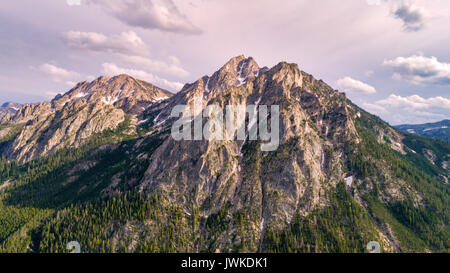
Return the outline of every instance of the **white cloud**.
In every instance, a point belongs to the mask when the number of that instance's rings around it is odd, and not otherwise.
[[[415,55],[406,58],[404,57],[398,57],[393,60],[387,60],[382,63],[386,66],[392,67],[394,71],[393,77],[396,79],[401,79],[409,81],[415,84],[427,84],[450,85],[450,63],[441,62],[435,57],[427,57]]]
[[[201,30],[190,22],[184,14],[180,12],[175,4],[172,0],[126,0],[122,1],[102,0],[89,0],[90,3],[99,5],[109,13],[119,20],[127,25],[141,27],[147,29],[158,29],[163,31],[190,34],[200,34]]]
[[[102,73],[109,76],[113,76],[121,74],[126,74],[136,78],[142,80],[146,81],[155,85],[168,88],[172,91],[180,91],[184,84],[177,82],[173,82],[166,79],[161,78],[155,75],[142,70],[139,70],[127,68],[122,68],[113,63],[104,63],[103,66]]]
[[[380,105],[372,103],[363,103],[363,108],[372,113],[379,114],[384,114],[388,113],[388,110],[384,107]]]
[[[152,71],[164,73],[174,75],[180,77],[185,77],[189,75],[189,74],[186,70],[182,68],[180,62],[173,56],[169,57],[170,63],[168,63],[140,56],[134,56],[125,55],[121,54],[120,56],[122,60],[130,64],[138,66],[143,67]]]
[[[428,98],[428,99],[420,97],[419,95],[414,95],[406,97],[399,96],[392,93],[388,98],[381,100],[377,101],[377,104],[386,106],[403,108],[418,109],[423,109],[438,108],[450,110],[450,99],[445,98],[440,96]]]
[[[337,86],[342,90],[346,92],[353,93],[373,94],[376,93],[376,89],[373,87],[367,84],[349,77],[344,77],[346,78],[339,79],[337,82]]]
[[[366,0],[367,4],[373,6],[377,6],[381,5],[381,0]]]
[[[66,3],[70,6],[80,6],[81,4],[81,0],[66,0]]]
[[[123,61],[133,65],[142,67],[155,72],[160,72],[173,75],[180,77],[185,77],[189,75],[187,71],[181,67],[180,61],[176,57],[172,56],[169,57],[169,63],[149,58],[142,55],[147,55],[148,51],[146,44],[143,41],[134,31],[123,32],[118,35],[107,36],[101,33],[91,32],[85,32],[71,31],[69,32],[63,33],[63,39],[67,46],[71,48],[99,52],[111,53],[115,54]]]
[[[133,54],[144,55],[148,53],[148,50],[146,45],[140,37],[134,31],[123,32],[118,35],[107,36],[101,33],[91,32],[70,31],[62,34],[63,41],[71,48],[100,52],[107,52],[129,54]]]
[[[68,81],[79,78],[82,75],[77,72],[71,71],[57,66],[52,64],[46,63],[43,64],[38,66],[39,67],[30,66],[30,69],[37,71],[44,74],[48,76],[53,80],[57,82],[63,81],[64,80]]]
[[[29,66],[30,69],[48,77],[55,82],[59,83],[63,83],[67,86],[73,87],[78,83],[76,82],[87,80],[91,81],[96,78],[91,75],[87,75],[83,74],[60,67],[50,63],[45,63],[36,67],[34,66]]]
[[[424,98],[418,95],[415,95],[404,97],[392,94],[385,99],[379,100],[373,103],[363,103],[363,108],[372,113],[380,116],[385,119],[389,119],[396,124],[414,124],[438,121],[450,117],[450,99],[445,98],[440,96],[428,98]]]

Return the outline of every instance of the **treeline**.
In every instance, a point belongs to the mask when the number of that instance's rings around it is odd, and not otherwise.
[[[356,203],[347,191],[345,184],[342,182],[338,184],[336,193],[329,193],[331,202],[330,206],[315,211],[305,217],[299,215],[295,216],[289,226],[280,232],[276,230],[270,230],[266,231],[264,239],[263,248],[263,252],[286,253],[357,253],[366,252],[366,246],[369,241],[379,241],[379,236],[375,226],[368,215],[361,206]]]
[[[0,159],[0,185],[7,180],[11,178],[17,177],[19,175],[20,171],[19,165],[14,161],[12,162],[8,161],[4,155],[2,155]]]
[[[72,206],[56,213],[55,217],[50,218],[40,229],[38,238],[34,243],[36,252],[58,253],[67,252],[67,242],[76,241],[80,243],[82,252],[105,253],[117,252],[121,253],[132,252],[158,253],[163,252],[193,251],[192,234],[193,230],[188,222],[193,220],[181,209],[175,206],[167,206],[163,195],[154,194],[148,195],[135,192],[127,194],[122,194],[108,199],[104,199],[84,205]]]
[[[351,144],[347,146],[348,163],[347,168],[354,172],[358,178],[375,182],[373,190],[370,194],[376,199],[381,190],[387,187],[387,183],[395,183],[399,180],[404,181],[422,197],[421,205],[415,204],[411,201],[414,196],[409,196],[406,201],[393,200],[391,204],[384,205],[389,212],[404,228],[396,224],[399,228],[393,232],[400,233],[406,233],[413,232],[421,242],[412,243],[417,246],[408,250],[418,251],[424,242],[428,249],[434,251],[445,252],[450,250],[450,232],[448,227],[450,219],[450,201],[448,197],[450,193],[450,188],[440,180],[439,175],[448,175],[448,171],[438,167],[442,157],[450,153],[450,143],[442,141],[428,139],[412,135],[406,135],[402,142],[414,152],[405,147],[406,156],[393,150],[388,143],[378,143],[376,132],[373,128],[380,126],[379,121],[368,119],[361,119],[357,124],[358,132],[363,141],[358,144]],[[437,164],[432,164],[421,154],[423,149],[432,149],[438,156]],[[406,243],[403,250],[408,251]]]

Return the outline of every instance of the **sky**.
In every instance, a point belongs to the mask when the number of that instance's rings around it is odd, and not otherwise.
[[[297,63],[302,70],[326,82],[334,88],[347,94],[352,101],[369,112],[377,115],[393,125],[432,122],[450,118],[450,0],[198,0],[3,0],[0,9],[0,102],[12,101],[27,103],[49,100],[57,94],[67,92],[79,81],[92,80],[102,75],[110,76],[125,73],[176,93],[186,83],[192,82],[205,75],[210,75],[233,57],[242,54],[253,57],[259,65],[271,67],[282,61]]]

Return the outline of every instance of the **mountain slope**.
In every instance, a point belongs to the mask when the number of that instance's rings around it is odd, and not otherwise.
[[[2,123],[7,120],[13,115],[17,112],[21,105],[21,104],[13,102],[6,102],[0,106],[0,123]]]
[[[21,128],[2,149],[2,153],[7,159],[16,160],[23,163],[41,156],[52,154],[56,151],[68,147],[78,147],[86,143],[89,138],[104,131],[116,129],[119,125],[126,123],[125,134],[133,135],[138,122],[136,116],[152,103],[169,98],[173,94],[145,82],[137,80],[126,75],[121,75],[113,78],[101,77],[91,82],[81,82],[68,92],[63,95],[58,95],[50,102],[45,102],[33,105],[24,105],[6,120],[2,122],[4,129],[21,126]]]
[[[64,149],[22,165],[2,160],[1,169],[8,170],[0,194],[0,222],[4,223],[0,235],[3,251],[29,251],[48,252],[65,251],[66,242],[78,240],[86,252],[364,252],[368,241],[378,241],[386,252],[449,251],[449,174],[450,146],[448,142],[426,139],[400,132],[351,103],[344,95],[299,69],[298,65],[282,62],[271,68],[260,68],[252,58],[239,56],[232,59],[214,74],[189,84],[171,98],[154,103],[136,116],[138,133],[122,142],[109,142],[111,133],[105,132],[75,149]],[[201,117],[193,105],[200,100],[201,109],[213,104],[224,110],[226,105],[280,105],[280,143],[276,151],[261,151],[262,140],[251,140],[247,131],[245,140],[175,141],[171,136],[171,128],[177,118],[169,117],[174,105],[186,105],[204,124],[211,118]],[[254,117],[247,114],[246,125],[253,123]],[[120,133],[122,129],[116,128],[112,134]]]
[[[430,137],[450,141],[450,120],[444,120],[439,122],[415,125],[399,125],[394,127],[400,130],[408,133],[417,134],[426,137]]]

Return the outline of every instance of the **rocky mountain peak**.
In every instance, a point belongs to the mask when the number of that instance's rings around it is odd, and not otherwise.
[[[6,102],[0,106],[2,108],[9,108],[17,111],[18,109],[21,105],[21,104],[14,102]]]
[[[56,97],[52,102],[56,108],[60,108],[73,101],[80,100],[87,103],[102,103],[108,105],[115,105],[127,112],[131,111],[136,113],[141,111],[144,104],[148,105],[157,101],[163,100],[172,96],[172,93],[145,82],[135,79],[128,75],[123,74],[118,76],[110,77],[102,76],[90,82],[82,82],[78,84],[72,89],[64,95]],[[139,107],[135,108],[136,104]]]
[[[112,77],[102,76],[90,82],[85,81],[79,83],[67,93],[58,95],[53,100],[36,104],[26,104],[12,114],[0,116],[0,122],[8,126],[21,126],[20,132],[8,143],[2,152],[10,159],[26,162],[39,156],[51,154],[65,147],[77,147],[87,142],[92,135],[101,133],[107,130],[114,130],[126,121],[127,126],[122,133],[134,135],[138,120],[136,116],[140,114],[151,105],[159,101],[169,99],[173,94],[144,81],[138,80],[128,75],[119,75]]]
[[[244,54],[236,57],[232,58],[221,68],[210,77],[207,76],[203,78],[205,92],[213,91],[214,90],[218,92],[234,87],[238,87],[245,84],[248,81],[252,81],[259,75],[260,67],[252,57],[245,58]]]
[[[1,123],[6,120],[8,120],[18,111],[21,106],[21,104],[13,102],[6,102],[0,106],[0,123]]]
[[[228,105],[280,106],[279,148],[277,153],[276,173],[268,174],[262,170],[273,169],[275,163],[269,160],[272,155],[262,153],[256,144],[248,139],[228,142],[213,141],[181,142],[175,141],[169,137],[151,158],[151,162],[141,185],[143,190],[152,190],[159,185],[170,187],[176,192],[196,192],[196,196],[189,200],[182,196],[178,198],[187,206],[191,201],[200,207],[208,207],[204,212],[206,216],[214,211],[216,207],[209,208],[210,203],[223,204],[230,202],[237,206],[261,206],[262,191],[275,192],[283,197],[284,203],[282,211],[277,211],[276,206],[266,208],[260,213],[267,223],[291,221],[297,209],[306,214],[326,204],[326,200],[321,200],[321,193],[327,190],[322,181],[329,180],[334,185],[341,179],[345,178],[345,173],[341,171],[339,158],[344,152],[346,142],[358,141],[358,136],[354,124],[354,114],[345,98],[323,82],[300,70],[297,64],[281,62],[271,68],[260,68],[252,57],[237,56],[233,58],[210,77],[206,76],[191,84],[186,86],[184,90],[162,104],[151,106],[144,114],[146,123],[142,125],[162,129],[169,128],[174,119],[169,116],[174,105],[192,105],[194,98],[201,96],[203,108],[210,104],[216,104],[224,109]],[[238,193],[250,193],[256,197],[252,200],[239,200],[233,198]],[[295,180],[289,189],[279,185],[277,181],[291,180],[294,176]],[[186,173],[182,170],[191,168],[201,171]],[[327,171],[331,169],[338,169],[331,177]],[[293,149],[297,149],[300,153],[287,155]],[[249,114],[245,125],[249,125],[252,118]],[[216,194],[210,189],[219,189],[223,192]],[[259,164],[256,172],[252,161]],[[181,180],[190,182],[181,186]],[[302,198],[309,201],[303,203]],[[185,187],[181,191],[178,187]]]

